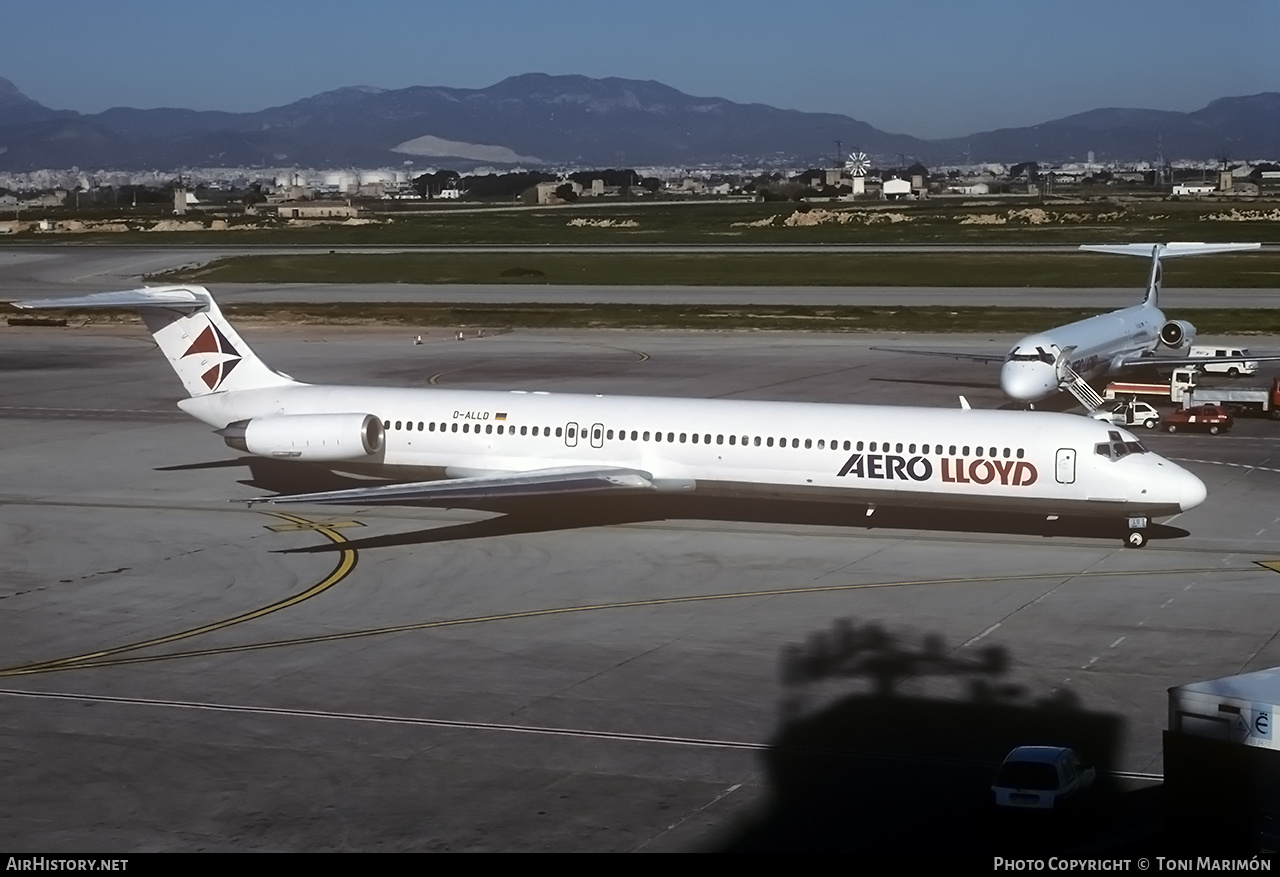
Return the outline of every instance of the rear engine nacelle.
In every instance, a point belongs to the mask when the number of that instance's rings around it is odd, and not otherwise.
[[[385,436],[383,422],[369,414],[339,414],[279,415],[234,422],[216,432],[232,448],[265,457],[321,462],[356,461],[378,454],[384,447]]]
[[[1165,322],[1160,331],[1160,342],[1167,347],[1175,349],[1184,349],[1191,345],[1196,335],[1195,327],[1186,321],[1174,320]]]

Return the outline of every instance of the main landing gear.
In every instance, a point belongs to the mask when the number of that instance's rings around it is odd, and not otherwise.
[[[1129,548],[1142,548],[1147,544],[1148,540],[1147,528],[1148,524],[1148,519],[1144,517],[1128,518],[1128,530],[1125,540],[1125,546]]]

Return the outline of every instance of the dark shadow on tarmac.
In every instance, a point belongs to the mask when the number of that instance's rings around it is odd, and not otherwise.
[[[1057,855],[1139,855],[1166,848],[1161,787],[1126,788],[1108,776],[1118,762],[1125,723],[1116,715],[1087,711],[1063,688],[1041,696],[1001,680],[1013,662],[997,645],[973,650],[946,646],[937,634],[910,641],[876,626],[842,621],[785,650],[780,667],[786,692],[779,728],[764,759],[771,790],[767,808],[704,845],[707,852],[840,852],[900,857],[904,863],[954,854],[1013,857]],[[1018,745],[1070,746],[1099,771],[1099,781],[1080,802],[1059,812],[1007,812],[995,808],[990,786],[1003,757]],[[950,678],[955,696],[933,698],[897,693],[903,681]],[[831,702],[833,688],[857,691]]]
[[[389,547],[633,523],[681,520],[753,524],[845,527],[854,530],[902,530],[928,532],[1123,540],[1127,531],[1123,521],[1067,518],[1050,521],[1041,516],[1000,513],[944,512],[928,509],[879,507],[868,517],[865,505],[761,498],[742,499],[687,496],[659,496],[647,492],[606,498],[558,497],[454,504],[449,507],[494,512],[502,516],[490,519],[297,549],[291,551],[304,553]],[[382,482],[334,472],[320,465],[246,457],[159,468],[155,471],[176,472],[205,469],[249,468],[250,476],[239,483],[280,495],[368,486]],[[1146,530],[1150,541],[1188,537],[1188,530],[1154,523]],[[246,502],[267,504],[255,498]]]
[[[1003,514],[947,513],[918,509],[877,509],[870,518],[862,505],[751,499],[746,500],[640,495],[605,499],[553,498],[484,504],[470,503],[467,508],[501,513],[502,517],[476,522],[431,527],[427,529],[296,549],[302,553],[398,546],[633,523],[679,520],[777,525],[832,526],[858,530],[902,530],[932,532],[1122,540],[1127,532],[1122,522],[1087,519],[1060,519],[1052,522],[1036,517]],[[1154,524],[1147,529],[1150,540],[1178,539],[1190,534],[1181,528]]]

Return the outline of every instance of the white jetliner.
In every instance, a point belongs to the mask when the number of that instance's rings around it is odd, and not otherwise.
[[[1197,477],[1144,448],[1131,433],[1083,417],[1058,413],[775,402],[308,385],[273,370],[259,360],[225,319],[208,291],[200,286],[168,286],[71,298],[15,302],[21,308],[136,307],[190,395],[178,406],[214,429],[232,447],[261,457],[316,462],[338,469],[414,481],[267,499],[279,503],[464,505],[480,500],[571,494],[619,495],[651,492],[830,500],[867,506],[919,507],[960,512],[1003,511],[1036,516],[1076,516],[1109,519],[1128,525],[1127,545],[1145,545],[1148,518],[1178,514],[1203,502],[1207,489]]]
[[[1088,383],[1134,367],[1191,365],[1214,362],[1215,357],[1181,357],[1157,356],[1157,349],[1189,350],[1197,332],[1190,322],[1166,319],[1158,303],[1161,279],[1161,260],[1179,256],[1260,249],[1260,243],[1217,243],[1177,242],[1162,244],[1083,245],[1080,250],[1151,258],[1151,273],[1143,303],[1021,338],[1005,356],[912,350],[896,351],[986,362],[1003,361],[1000,382],[1005,395],[1018,402],[1035,403],[1062,389],[1072,392],[1089,409],[1101,408],[1103,401]],[[1250,355],[1250,361],[1280,358]]]

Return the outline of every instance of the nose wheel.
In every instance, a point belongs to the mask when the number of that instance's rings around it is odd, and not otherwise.
[[[1148,519],[1140,517],[1128,519],[1128,530],[1125,539],[1125,546],[1129,548],[1141,548],[1147,545],[1148,537],[1147,531]]]

